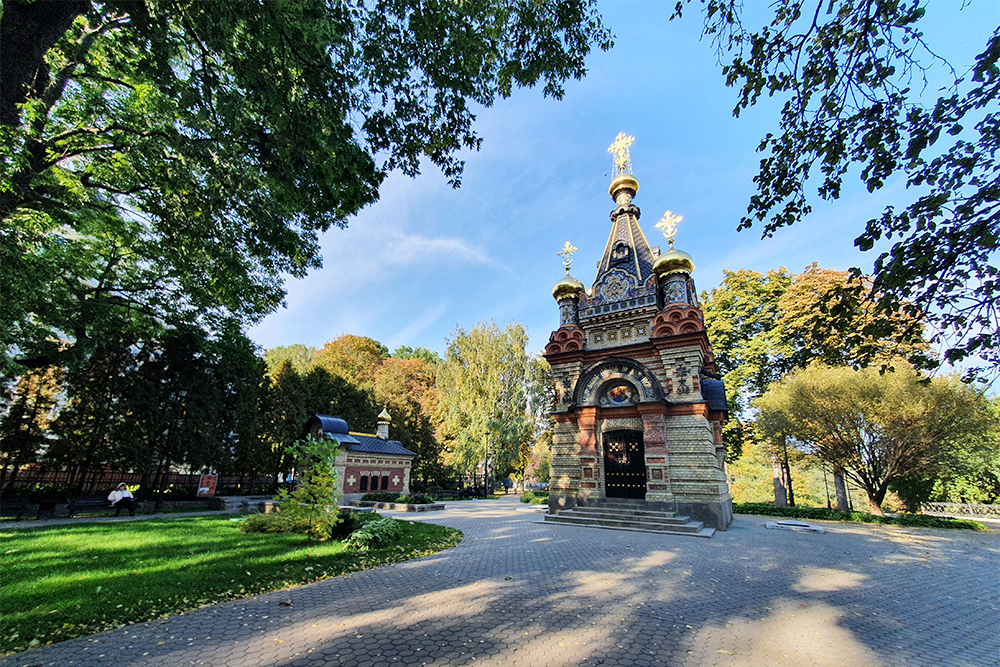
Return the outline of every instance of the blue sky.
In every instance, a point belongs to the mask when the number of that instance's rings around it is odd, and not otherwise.
[[[563,101],[544,98],[538,89],[523,90],[478,114],[477,128],[483,139],[482,151],[467,154],[462,188],[455,190],[431,164],[415,180],[393,173],[383,185],[380,202],[360,212],[346,230],[334,229],[322,236],[324,267],[301,280],[288,280],[286,305],[248,332],[263,348],[300,343],[317,347],[343,333],[370,336],[393,350],[401,345],[443,351],[456,326],[469,330],[481,320],[520,321],[529,329],[529,353],[540,352],[559,319],[550,289],[565,273],[557,253],[567,240],[578,247],[571,273],[589,287],[609,232],[611,157],[606,149],[620,131],[636,137],[631,150],[633,172],[641,185],[635,201],[643,213],[639,224],[652,245],[668,246],[654,226],[667,209],[683,217],[674,246],[693,255],[698,291],[710,290],[721,282],[724,270],[752,269],[763,272],[783,266],[797,273],[814,260],[827,269],[870,268],[877,252],[860,253],[852,244],[866,221],[903,196],[906,184],[897,180],[871,196],[852,178],[841,199],[828,203],[815,198],[810,218],[763,241],[758,230],[735,231],[754,188],[760,138],[777,127],[779,103],[768,99],[734,119],[735,90],[727,89],[710,42],[700,40],[701,18],[695,5],[683,20],[667,21],[674,1],[616,1],[598,5],[617,42],[612,51],[591,53],[588,76],[568,83]],[[959,0],[940,0],[929,7],[923,28],[929,43],[963,72],[1000,22],[1000,2],[977,0],[962,10]],[[764,16],[765,4],[749,0],[748,7]]]

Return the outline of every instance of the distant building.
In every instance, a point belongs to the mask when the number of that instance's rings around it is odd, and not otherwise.
[[[562,253],[567,274],[552,290],[559,307],[560,322],[544,351],[556,383],[549,514],[581,506],[602,504],[613,498],[632,498],[652,509],[677,512],[703,522],[710,527],[723,530],[733,521],[721,429],[726,413],[725,389],[718,374],[691,273],[695,270],[691,256],[672,247],[679,217],[667,212],[656,226],[669,239],[670,249],[664,253],[650,246],[639,226],[640,209],[631,202],[640,185],[632,173],[628,148],[632,139],[621,134],[609,150],[615,157],[615,176],[608,191],[616,205],[611,214],[611,229],[593,286],[589,291],[569,273],[573,248],[568,241]]]
[[[387,411],[383,410],[379,417],[376,435],[351,432],[345,420],[325,415],[316,415],[309,419],[304,429],[305,433],[317,439],[325,437],[338,441],[340,445],[339,452],[335,460],[335,469],[343,494],[343,501],[359,500],[365,493],[378,491],[401,493],[408,493],[412,459],[416,454],[404,448],[399,441],[388,440],[388,428],[391,418]]]

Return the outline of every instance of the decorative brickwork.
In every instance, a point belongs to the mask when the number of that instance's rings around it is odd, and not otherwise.
[[[612,214],[612,230],[593,285],[589,293],[568,276],[552,291],[560,305],[560,326],[551,336],[544,355],[552,368],[556,387],[549,512],[556,513],[609,498],[638,498],[650,507],[689,516],[724,531],[733,518],[720,433],[726,410],[724,389],[719,379],[690,272],[695,268],[689,255],[673,249],[662,255],[650,247],[638,225],[639,209],[631,202],[639,183],[630,175],[614,181],[610,193],[619,205]]]

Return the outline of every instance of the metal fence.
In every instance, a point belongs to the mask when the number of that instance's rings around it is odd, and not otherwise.
[[[932,515],[938,514],[943,515],[963,515],[985,517],[995,517],[1000,518],[1000,505],[992,504],[956,503],[949,503],[938,502],[934,503],[925,503],[921,504],[921,509],[922,513]]]
[[[154,474],[144,475],[137,473],[121,472],[105,468],[90,470],[82,479],[80,474],[69,470],[49,469],[38,466],[29,466],[19,470],[11,482],[11,471],[7,471],[2,489],[3,495],[10,497],[22,495],[41,485],[63,490],[72,496],[103,496],[122,482],[132,487],[146,483],[147,489],[140,488],[137,495],[151,497],[158,485]],[[218,475],[216,485],[215,495],[270,495],[277,492],[278,482],[274,476],[239,475]],[[169,490],[169,495],[177,498],[196,497],[201,475],[167,472],[162,484],[163,488]]]

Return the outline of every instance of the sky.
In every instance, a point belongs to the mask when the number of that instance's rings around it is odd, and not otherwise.
[[[683,217],[674,246],[692,255],[696,266],[693,277],[700,292],[719,286],[726,272],[747,269],[763,272],[783,266],[797,273],[813,262],[830,269],[871,268],[880,248],[862,254],[852,245],[868,219],[878,216],[886,205],[905,202],[905,183],[896,179],[874,194],[865,192],[853,171],[840,199],[829,203],[813,196],[813,213],[804,221],[762,240],[759,228],[735,231],[753,192],[759,158],[755,148],[766,133],[776,131],[780,102],[767,99],[735,119],[736,90],[727,88],[711,42],[700,39],[701,17],[695,4],[682,20],[668,21],[674,1],[600,1],[601,15],[616,37],[614,49],[590,53],[586,78],[568,82],[563,100],[544,98],[540,89],[524,89],[478,113],[476,128],[483,141],[480,152],[467,152],[462,187],[453,189],[431,163],[414,179],[394,172],[382,185],[379,202],[361,211],[345,229],[332,229],[321,237],[324,266],[302,280],[288,279],[286,305],[249,330],[250,337],[264,349],[299,343],[316,347],[344,333],[371,337],[393,350],[400,346],[423,347],[443,353],[457,326],[469,331],[482,321],[522,322],[529,332],[529,353],[541,352],[560,319],[550,290],[565,274],[558,252],[568,240],[577,248],[570,273],[590,287],[610,230],[612,158],[607,149],[620,131],[636,138],[631,148],[633,174],[641,184],[634,202],[642,212],[639,223],[651,245],[668,246],[654,226],[667,209]],[[968,68],[1000,21],[1000,5],[993,0],[975,0],[963,8],[959,0],[939,0],[929,6],[923,28],[928,42],[962,72]],[[765,17],[767,6],[760,0],[748,0],[747,7]]]

